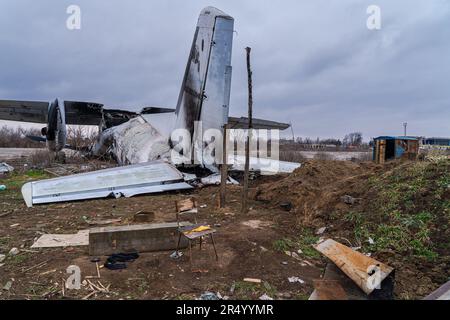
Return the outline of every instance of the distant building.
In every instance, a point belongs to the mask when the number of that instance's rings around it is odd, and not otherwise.
[[[387,161],[397,159],[408,159],[413,160],[417,158],[419,151],[419,138],[415,137],[409,137],[401,136],[403,137],[389,136],[383,136],[374,139],[374,152],[373,157],[375,162],[383,164]]]
[[[432,138],[424,138],[422,139],[422,143],[423,145],[436,146],[446,146],[446,147],[450,146],[450,138],[434,137],[430,137]]]

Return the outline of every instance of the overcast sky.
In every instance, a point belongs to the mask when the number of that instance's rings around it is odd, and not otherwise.
[[[157,106],[175,107],[199,12],[204,6],[213,5],[235,17],[235,35],[233,59],[233,78],[231,98],[231,115],[240,116],[246,114],[247,100],[245,46],[253,48],[254,98],[255,117],[292,122],[296,135],[314,137],[343,137],[347,132],[362,131],[366,140],[373,136],[403,134],[402,122],[409,122],[409,134],[424,136],[450,136],[450,1],[446,0],[298,0],[286,1],[238,0],[209,1],[199,0],[134,0],[130,1],[108,0],[39,0],[1,0],[0,8],[0,99],[49,100],[56,97],[103,103],[110,107]],[[81,6],[81,30],[69,31],[66,27],[67,7],[72,4]],[[366,8],[373,3],[381,8],[381,30],[368,30]]]

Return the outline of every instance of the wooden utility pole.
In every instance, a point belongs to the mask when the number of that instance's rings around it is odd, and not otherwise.
[[[249,123],[248,128],[248,132],[246,142],[246,146],[245,165],[243,194],[242,209],[242,213],[248,213],[248,195],[249,179],[250,157],[250,147],[251,135],[253,126],[252,115],[252,107],[253,103],[252,90],[252,74],[250,60],[251,48],[247,46],[246,50],[247,54],[247,61],[248,83],[248,119]]]
[[[222,151],[223,155],[223,159],[221,169],[221,178],[220,199],[220,205],[219,203],[220,208],[225,208],[226,206],[225,201],[226,203],[226,189],[228,176],[228,172],[227,145],[227,124],[225,124],[223,128],[223,147]]]

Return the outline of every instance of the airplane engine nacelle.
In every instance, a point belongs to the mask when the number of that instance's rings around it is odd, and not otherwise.
[[[42,133],[46,136],[47,144],[48,149],[52,151],[57,152],[61,151],[66,145],[67,133],[65,115],[65,110],[64,101],[62,100],[55,99],[55,101],[49,104],[48,115],[47,127],[43,129]]]

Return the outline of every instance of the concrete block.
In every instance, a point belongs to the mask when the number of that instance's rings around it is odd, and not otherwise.
[[[164,223],[162,224],[148,224],[124,226],[94,228],[89,231],[89,254],[92,256],[101,256],[134,251],[141,253],[144,252],[167,251],[176,249],[178,238],[178,223]],[[187,248],[189,242],[183,236],[179,248]],[[192,224],[184,222],[179,226],[188,226]]]

